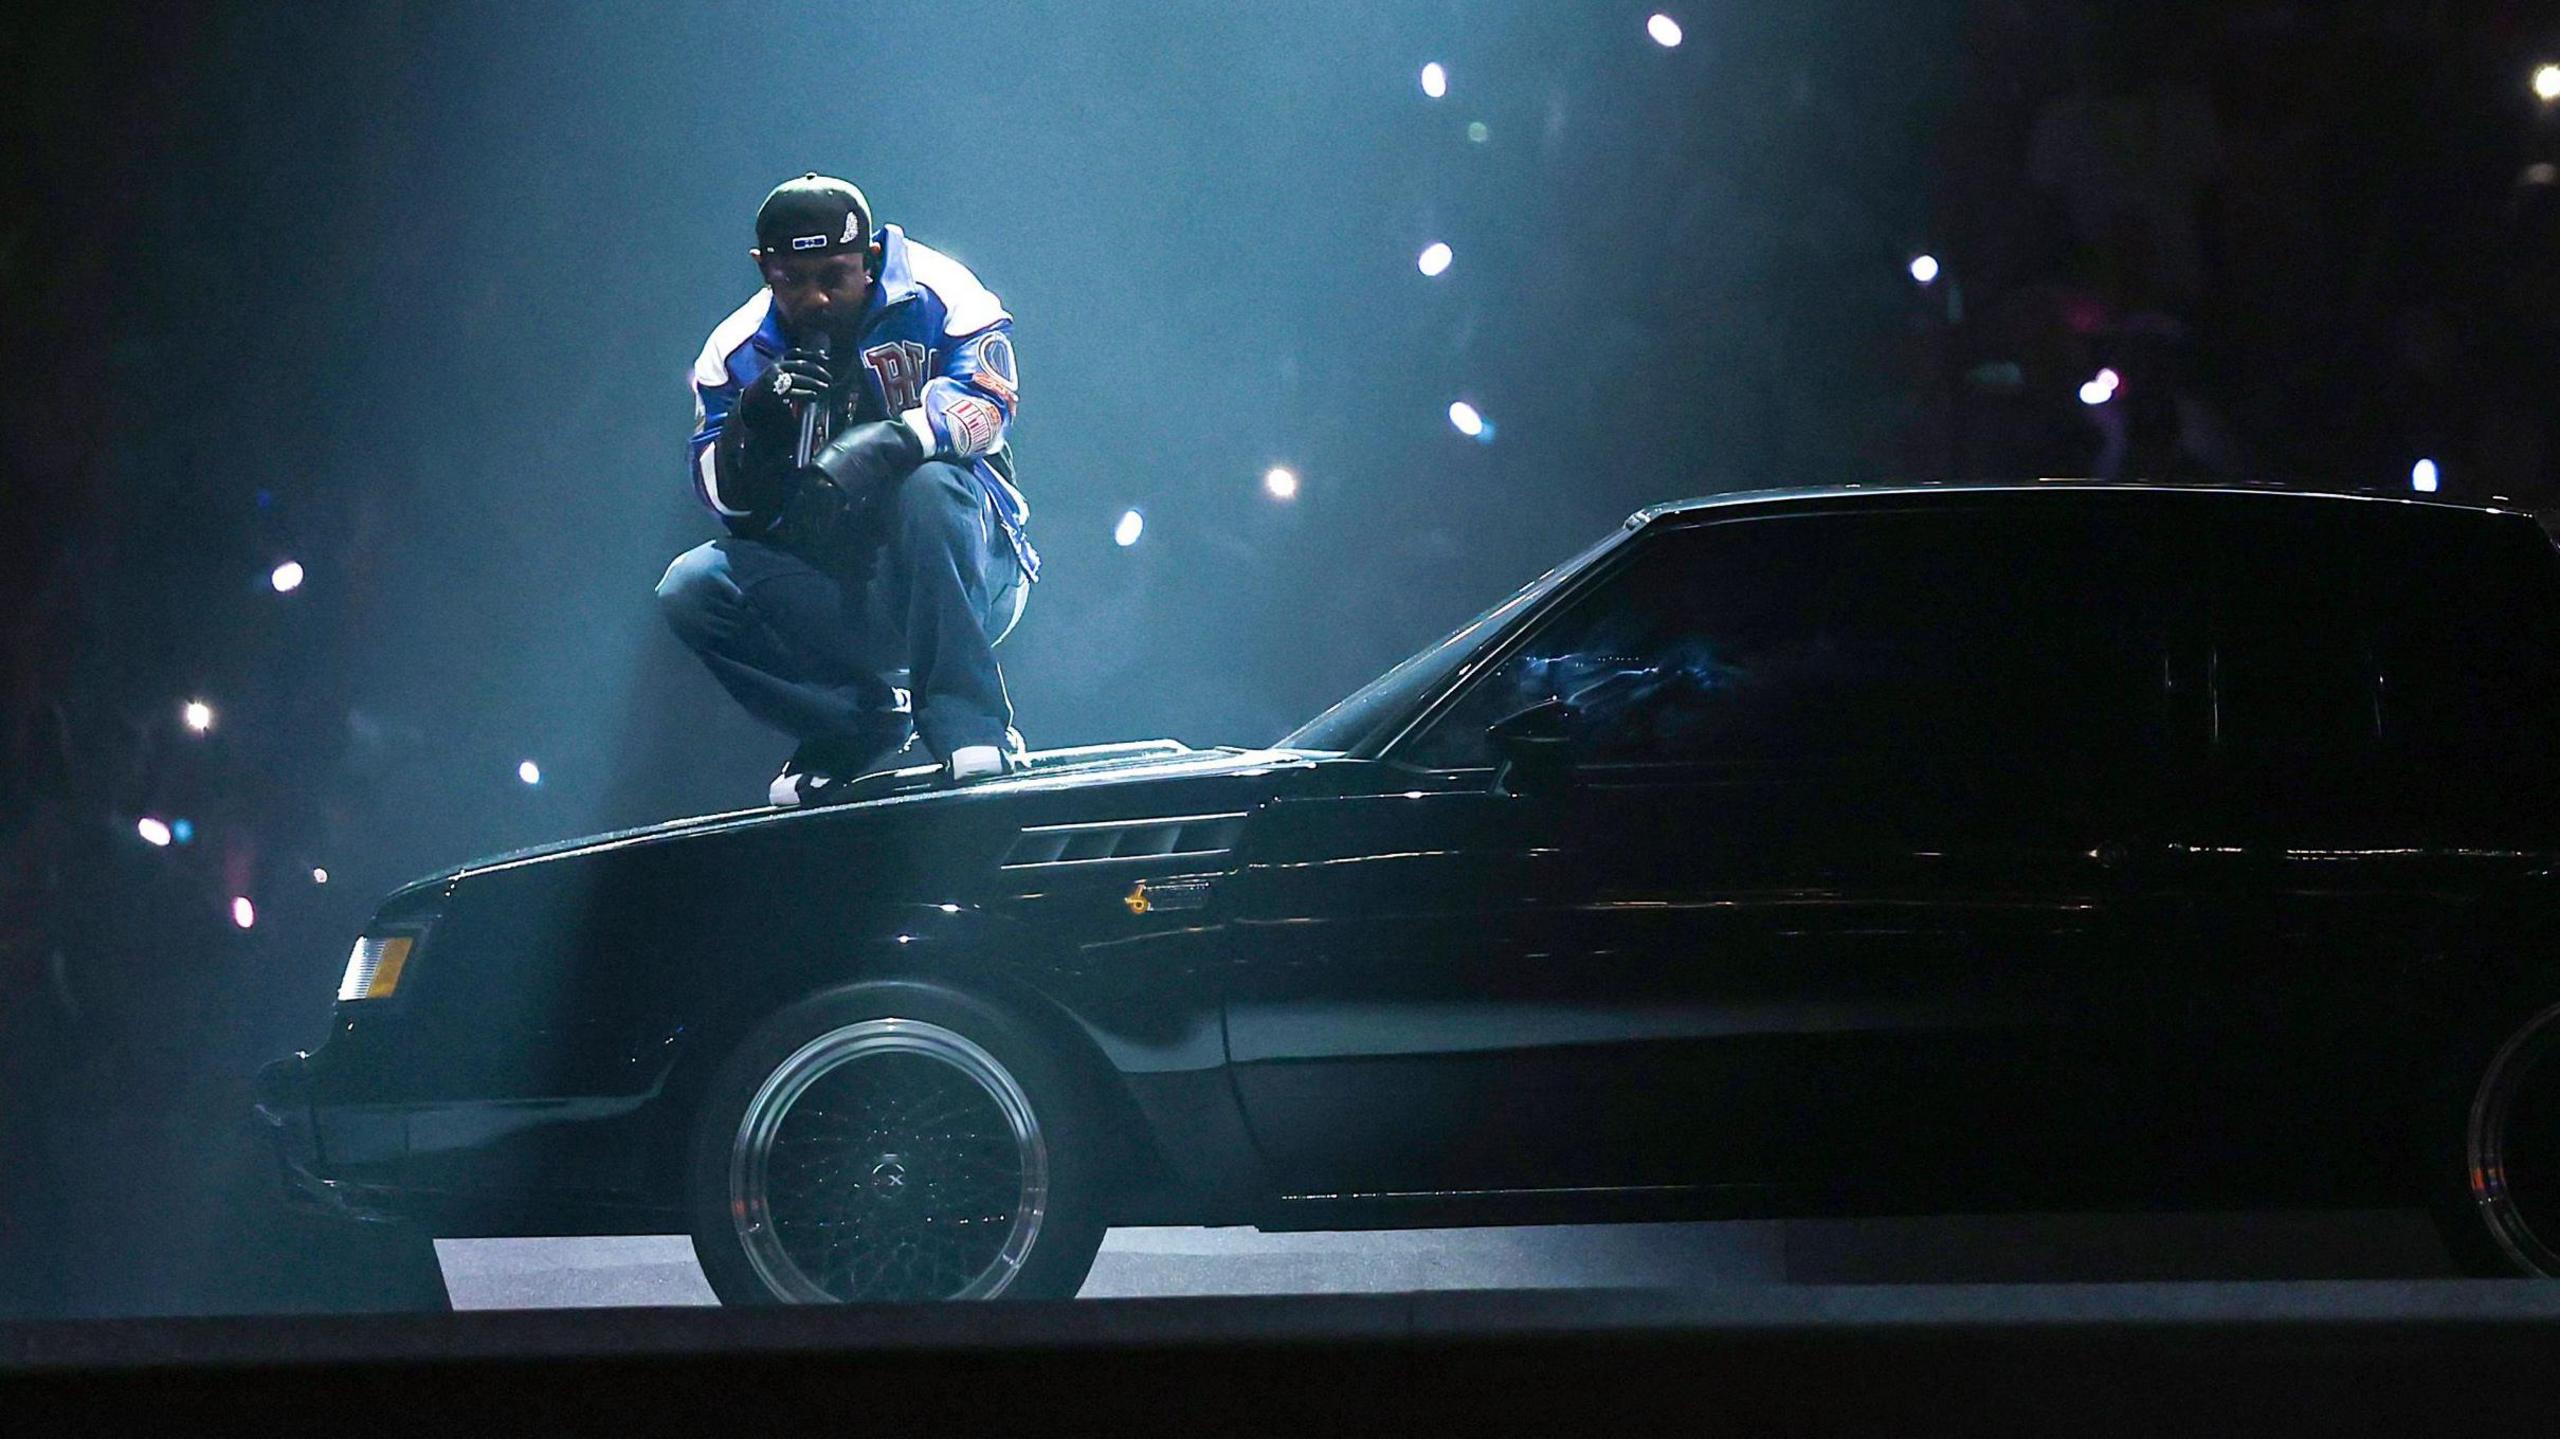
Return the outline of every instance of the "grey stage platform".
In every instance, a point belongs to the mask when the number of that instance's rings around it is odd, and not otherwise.
[[[1694,1288],[1731,1284],[2427,1279],[2452,1273],[2424,1217],[2395,1211],[2342,1214],[2030,1215],[1846,1221],[1582,1226],[1280,1234],[1241,1229],[1152,1228],[1112,1230],[1083,1292],[1084,1298],[1373,1293],[1479,1289]],[[439,1260],[458,1310],[708,1304],[714,1301],[685,1240],[677,1235],[630,1238],[438,1241]]]

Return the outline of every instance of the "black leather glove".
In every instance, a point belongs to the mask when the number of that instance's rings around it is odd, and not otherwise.
[[[792,348],[741,394],[737,412],[757,429],[777,428],[792,423],[792,405],[823,402],[834,382],[826,363],[813,349]]]
[[[833,553],[847,533],[848,496],[815,467],[799,470],[790,477],[791,488],[769,532],[769,537],[805,557],[824,559]]]
[[[852,426],[820,448],[802,474],[804,478],[813,471],[828,479],[851,506],[866,506],[881,491],[916,468],[927,458],[922,442],[905,423],[885,419]]]

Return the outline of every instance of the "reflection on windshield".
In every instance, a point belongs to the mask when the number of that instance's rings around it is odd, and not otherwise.
[[[1391,720],[1405,716],[1497,632],[1567,578],[1585,569],[1628,534],[1621,528],[1531,582],[1438,641],[1412,656],[1275,743],[1280,748],[1350,751]]]

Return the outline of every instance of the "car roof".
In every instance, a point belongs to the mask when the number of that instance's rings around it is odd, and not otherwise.
[[[2128,494],[2228,495],[2276,496],[2302,500],[2392,505],[2486,515],[2527,515],[2527,511],[2401,494],[2328,491],[2266,483],[2148,483],[2069,478],[2042,478],[2029,481],[1889,482],[1740,490],[1651,505],[1630,514],[1625,527],[1632,531],[1658,522],[1753,510],[1808,506],[1833,508],[1869,502],[1907,501],[1914,497],[1967,496],[2053,492]]]

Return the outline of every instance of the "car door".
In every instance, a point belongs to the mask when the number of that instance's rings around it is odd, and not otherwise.
[[[2448,1009],[2465,1001],[2467,977],[2445,970],[2470,914],[2485,898],[2549,865],[2555,745],[2554,559],[2549,541],[2526,520],[2420,507],[2279,496],[2237,496],[2195,534],[2195,568],[2211,577],[2209,754],[2170,874],[2192,925],[2172,972],[2188,1012],[2161,1044],[2161,1066],[2193,1093],[2174,1144],[2183,1167],[2208,1180],[2293,1180],[2309,1193],[2360,1187],[2404,1162],[2402,1108],[2429,1083]]]
[[[2131,529],[1938,503],[1921,510],[1734,519],[1647,536],[1615,570],[1503,653],[1389,755],[1374,791],[1276,807],[1265,819],[1230,1003],[1230,1047],[1246,1113],[1286,1180],[1325,1189],[1647,1188],[1942,1176],[1949,1160],[2031,1159],[2065,1107],[2051,1066],[2122,973],[2099,956],[2126,943],[2128,859],[2153,827],[2182,694],[2169,618],[2147,601],[2150,559]],[[1548,794],[1495,793],[1485,726],[1544,699],[1572,706],[1577,773]]]

